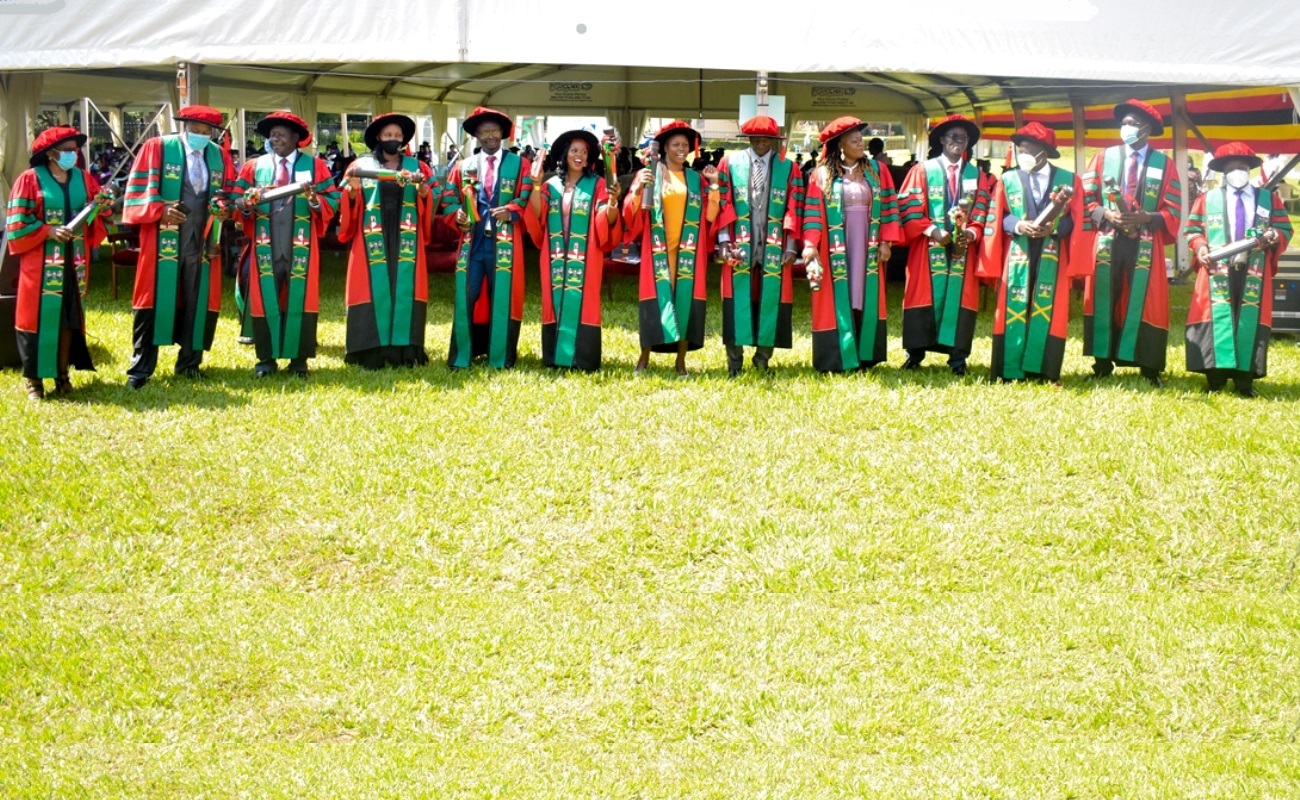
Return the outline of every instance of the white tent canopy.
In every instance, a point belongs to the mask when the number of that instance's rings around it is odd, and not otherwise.
[[[294,4],[241,0],[201,3],[159,0],[0,0],[0,70],[122,67],[181,62],[260,65],[393,62],[512,63],[634,66],[782,72],[921,72],[1082,80],[1261,85],[1300,84],[1300,39],[1268,34],[1296,30],[1300,7],[1289,3],[1237,4],[1228,15],[1221,0],[1043,0],[1029,4],[1015,0],[925,0],[923,25],[920,6],[884,3],[848,13],[781,8],[782,16],[741,12],[735,8],[686,7],[679,16],[670,11],[635,3],[605,4],[559,0],[538,4],[502,0],[413,0],[380,4],[325,0]],[[674,18],[680,19],[679,47],[668,46]],[[700,20],[713,26],[706,35],[695,34]]]

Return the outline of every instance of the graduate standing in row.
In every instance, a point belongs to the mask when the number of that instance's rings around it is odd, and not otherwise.
[[[303,378],[308,374],[308,359],[316,357],[319,304],[319,273],[320,241],[336,211],[339,193],[326,162],[300,149],[311,144],[311,134],[304,119],[285,111],[270,114],[257,124],[257,131],[266,138],[268,153],[244,164],[233,192],[249,244],[247,267],[249,273],[247,303],[257,359],[254,374],[260,379],[278,371],[278,359],[287,359],[289,373]],[[296,196],[267,203],[259,201],[264,191],[296,183],[307,184],[308,188]]]
[[[111,198],[102,195],[97,179],[78,165],[79,151],[88,138],[73,127],[59,126],[45,130],[33,141],[30,168],[19,175],[9,197],[6,226],[8,251],[19,257],[19,275],[15,323],[17,347],[28,397],[35,402],[45,398],[44,379],[53,378],[55,391],[63,396],[73,391],[68,369],[94,370],[86,342],[83,301],[88,285],[88,250],[97,246],[105,237],[104,223],[111,214]],[[75,231],[69,225],[84,208],[98,202],[101,209]]]
[[[1280,253],[1286,250],[1293,230],[1286,208],[1276,191],[1252,185],[1249,174],[1263,162],[1245,143],[1235,142],[1218,147],[1208,168],[1224,175],[1224,185],[1197,198],[1190,212],[1186,235],[1195,256],[1196,279],[1186,325],[1186,370],[1206,375],[1209,391],[1220,391],[1231,378],[1239,395],[1257,397],[1254,381],[1267,375],[1267,354],[1271,333],[1273,294],[1271,280],[1276,273]],[[1210,252],[1225,245],[1254,238],[1257,247],[1237,258],[1210,261]]]
[[[909,247],[903,308],[903,345],[908,354],[903,369],[918,369],[928,352],[948,354],[948,366],[955,375],[966,375],[979,301],[978,265],[979,247],[989,200],[987,193],[980,189],[979,172],[975,164],[965,159],[966,153],[980,139],[977,125],[960,115],[949,115],[930,132],[930,147],[940,149],[940,155],[913,166],[900,190],[899,202],[904,238]]]
[[[539,158],[533,165],[533,190],[522,219],[534,244],[540,250],[542,357],[545,366],[591,370],[601,368],[601,288],[605,255],[620,242],[622,234],[617,181],[607,176],[600,143],[589,131],[569,131],[556,138],[546,162]],[[556,172],[549,180],[542,181],[548,167]]]
[[[781,153],[782,137],[776,120],[768,116],[757,116],[741,124],[741,134],[751,142],[746,150],[723,157],[718,167],[722,206],[716,222],[718,247],[722,260],[723,339],[727,354],[729,375],[737,376],[743,368],[744,347],[754,347],[753,366],[766,371],[775,348],[792,348],[793,267],[800,250],[803,203],[803,183],[801,171]]]
[[[819,163],[810,174],[803,225],[805,248],[803,255],[811,283],[813,368],[825,373],[869,369],[887,359],[886,263],[901,235],[893,181],[887,168],[881,162],[868,158],[862,133],[868,126],[856,117],[841,117],[828,124],[818,136],[823,146]]]
[[[145,143],[133,164],[124,198],[123,221],[139,228],[140,254],[136,271],[132,304],[134,309],[134,354],[127,372],[129,387],[141,389],[155,372],[159,346],[180,345],[174,373],[189,378],[199,378],[204,352],[211,349],[221,304],[220,250],[213,236],[228,213],[226,202],[235,177],[230,157],[214,138],[224,122],[221,112],[206,106],[193,105],[181,108],[174,118],[183,125],[181,133],[153,138]]]
[[[1069,320],[1070,278],[1078,273],[1077,260],[1071,259],[1072,233],[1082,227],[1083,192],[1081,182],[1074,173],[1049,163],[1048,159],[1060,157],[1054,131],[1037,122],[1029,122],[1011,137],[1017,151],[1017,169],[1005,171],[996,187],[991,212],[987,220],[979,276],[997,279],[990,372],[995,380],[1040,379],[1055,383],[1060,380]]]
[[[654,137],[660,149],[659,158],[637,174],[624,201],[623,216],[627,240],[641,242],[639,324],[641,351],[635,370],[643,373],[648,367],[651,352],[676,353],[675,370],[679,376],[687,375],[686,352],[703,347],[707,296],[707,263],[715,238],[714,227],[720,211],[719,171],[712,164],[700,172],[687,168],[687,159],[692,151],[698,152],[701,134],[684,121],[676,120],[661,127]]]

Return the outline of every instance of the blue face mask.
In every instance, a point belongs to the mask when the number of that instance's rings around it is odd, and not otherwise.
[[[74,150],[70,151],[59,151],[57,154],[56,162],[61,169],[70,170],[76,166],[78,153]]]
[[[202,151],[211,141],[211,136],[189,132],[187,132],[187,139],[190,149],[194,151]]]

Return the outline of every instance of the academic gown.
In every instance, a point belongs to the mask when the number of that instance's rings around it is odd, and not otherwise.
[[[781,267],[774,279],[780,283],[777,302],[770,312],[775,317],[766,322],[776,332],[770,345],[759,341],[763,310],[762,303],[766,282],[763,269],[751,267],[756,258],[761,258],[769,231],[753,231],[751,218],[750,244],[751,248],[750,266],[751,306],[748,320],[737,320],[735,296],[735,269],[730,263],[721,266],[721,292],[723,308],[723,342],[731,347],[737,345],[737,330],[750,329],[745,346],[763,345],[789,349],[792,344],[793,266],[783,263],[787,237],[798,243],[802,238],[801,226],[804,202],[804,184],[800,168],[774,152],[770,160],[771,166],[768,178],[769,213],[772,193],[771,181],[780,163],[789,164],[789,176],[782,190],[784,200],[779,201],[781,241],[776,243],[781,252]],[[737,194],[742,193],[748,203],[749,187],[738,187],[733,184],[732,166],[736,158],[749,159],[749,151],[733,156],[724,156],[718,166],[721,204],[719,215],[714,224],[718,236],[725,229],[733,247],[737,244],[738,222]],[[769,216],[767,228],[771,227],[772,220]]]
[[[531,160],[502,149],[491,199],[481,190],[475,201],[481,218],[469,232],[461,232],[454,220],[454,214],[444,218],[444,223],[458,235],[458,271],[463,270],[474,237],[484,237],[488,208],[501,206],[503,182],[509,170],[518,169],[513,188],[514,196],[505,206],[515,218],[509,225],[510,234],[507,238],[512,252],[508,261],[498,260],[491,293],[485,287],[479,293],[473,309],[461,310],[461,300],[454,301],[453,324],[447,364],[453,368],[467,366],[470,360],[485,355],[498,367],[509,368],[515,364],[522,321],[526,281],[524,258],[524,237],[526,230],[522,217],[533,189]],[[470,316],[469,335],[471,350],[468,360],[461,354],[457,336],[462,314]],[[446,179],[452,192],[463,192],[463,167],[470,162],[468,158],[455,164]],[[499,257],[504,252],[500,238],[501,224],[492,219],[492,230],[497,239],[494,246]],[[504,338],[494,330],[494,325],[504,325]],[[502,352],[493,353],[493,333]],[[486,168],[479,165],[478,180],[483,181]],[[506,297],[497,297],[501,291],[509,292]],[[463,290],[458,280],[458,297]],[[481,153],[471,158],[481,159]]]
[[[569,213],[569,234],[553,245],[549,229],[554,215],[562,215],[562,184],[554,177],[540,186],[542,206],[538,216],[525,211],[521,218],[533,243],[540,251],[540,266],[542,313],[542,355],[545,366],[557,366],[557,344],[560,325],[557,312],[556,294],[562,294],[560,311],[571,299],[562,287],[567,285],[563,254],[572,251],[572,237],[580,232],[587,236],[583,273],[576,299],[580,304],[570,364],[558,364],[584,370],[598,370],[601,363],[601,289],[605,255],[622,241],[622,227],[619,215],[612,223],[600,208],[610,201],[605,178],[597,177],[589,211],[585,214]],[[561,216],[557,220],[560,230],[564,231],[564,222]]]
[[[1181,222],[1181,193],[1173,160],[1152,148],[1148,150],[1147,161],[1139,170],[1139,182],[1144,187],[1142,207],[1159,216],[1150,225],[1152,252],[1149,273],[1140,277],[1135,267],[1115,271],[1109,285],[1100,287],[1096,278],[1099,249],[1104,241],[1102,234],[1109,233],[1109,225],[1098,226],[1093,220],[1095,210],[1115,207],[1104,193],[1104,179],[1112,176],[1120,187],[1124,182],[1124,146],[1120,145],[1096,154],[1082,178],[1084,193],[1083,230],[1077,233],[1073,244],[1081,273],[1086,276],[1084,296],[1084,355],[1109,360],[1121,366],[1136,366],[1159,372],[1165,369],[1169,321],[1169,307],[1165,247],[1173,243]],[[1112,318],[1108,336],[1098,336],[1096,327],[1099,290],[1110,296]],[[1132,291],[1144,283],[1145,287],[1141,309],[1131,321],[1128,313]],[[1119,151],[1118,168],[1103,176],[1107,153]],[[1115,244],[1122,237],[1116,233]]]
[[[961,198],[953,197],[946,184],[942,188],[944,216],[938,220],[931,217],[927,165],[937,164],[942,170],[942,159],[936,158],[912,166],[899,191],[899,207],[902,220],[904,243],[909,246],[903,309],[903,347],[907,350],[920,350],[949,354],[958,351],[970,353],[979,302],[979,282],[977,276],[979,248],[990,198],[979,186],[978,169],[968,162],[962,163],[960,194],[974,196],[974,202],[966,225],[973,234],[964,253],[958,253],[951,244],[948,249],[949,257],[961,265],[960,297],[955,307],[945,300],[945,307],[957,311],[953,345],[940,344],[939,315],[935,312],[935,279],[932,275],[929,237],[925,234],[932,224],[952,229],[948,214]]]
[[[1041,205],[1034,202],[1026,174],[1020,170],[1006,173],[997,184],[991,212],[986,222],[979,267],[979,277],[995,280],[997,299],[993,322],[993,335],[990,371],[994,379],[1017,379],[1030,376],[1056,381],[1060,379],[1068,328],[1071,278],[1077,274],[1077,262],[1071,257],[1073,232],[1082,229],[1083,195],[1081,180],[1068,170],[1049,165],[1047,179]],[[1006,228],[1023,219],[1032,222],[1050,200],[1052,186],[1067,185],[1074,190],[1070,202],[1052,224],[1052,235],[1040,240],[1008,233]],[[1017,254],[1028,258],[1028,281],[1015,289],[1028,293],[1012,305],[1025,305],[1023,312],[1008,312],[1013,244]],[[1054,280],[1046,280],[1042,270],[1043,250],[1050,245],[1056,250],[1058,261]],[[1021,189],[1018,203],[1009,202],[1008,188],[1014,180]],[[1008,348],[1008,328],[1013,332],[1013,340]],[[1014,358],[1008,359],[1009,349]]]
[[[873,308],[864,307],[861,328],[853,329],[852,299],[848,294],[849,278],[845,275],[843,291],[838,291],[831,260],[831,234],[827,208],[833,185],[828,183],[826,167],[817,167],[811,172],[802,226],[805,246],[818,248],[818,260],[823,272],[820,289],[811,292],[813,367],[821,372],[837,372],[876,365],[887,360],[887,322],[886,269],[880,264],[867,263],[864,290],[867,296],[874,290],[877,298]],[[872,242],[899,244],[903,237],[892,175],[880,163],[867,159],[865,177],[872,186],[873,198],[879,198],[879,214],[871,217],[867,237],[868,247]]]
[[[1213,371],[1225,378],[1252,379],[1266,376],[1273,307],[1272,280],[1276,273],[1280,256],[1287,248],[1293,233],[1287,210],[1276,192],[1271,192],[1266,206],[1257,188],[1255,208],[1247,209],[1249,226],[1273,227],[1279,235],[1278,244],[1265,252],[1260,290],[1257,297],[1249,288],[1247,270],[1215,264],[1212,271],[1224,276],[1231,313],[1220,319],[1216,330],[1212,292],[1211,270],[1195,261],[1196,278],[1186,324],[1186,367],[1189,372],[1208,374]],[[1208,245],[1208,235],[1214,227],[1228,228],[1224,219],[1210,219],[1206,211],[1208,195],[1200,195],[1190,211],[1186,234],[1192,255],[1203,245]],[[1258,305],[1258,324],[1253,344],[1242,341],[1245,332],[1240,327],[1243,307]],[[1250,353],[1248,359],[1236,359],[1229,363],[1221,363],[1218,354],[1225,342],[1232,355]],[[1231,202],[1225,198],[1225,213],[1235,213]],[[1223,337],[1217,349],[1215,344],[1220,333]],[[1221,188],[1212,191],[1223,194],[1225,190]],[[1228,243],[1225,229],[1222,238]]]
[[[61,331],[70,330],[69,365],[82,370],[94,370],[86,342],[83,299],[88,288],[88,252],[100,244],[106,236],[105,221],[111,217],[111,209],[105,208],[81,229],[79,239],[61,244],[48,237],[54,227],[70,222],[84,207],[72,193],[75,182],[81,181],[85,202],[91,203],[100,190],[100,184],[88,171],[78,168],[68,173],[68,187],[72,208],[65,207],[63,191],[47,198],[41,186],[56,184],[48,167],[38,166],[21,173],[13,186],[8,206],[6,240],[9,251],[19,258],[19,276],[15,317],[15,331],[24,377],[34,380],[58,377],[56,355]],[[46,294],[47,269],[52,271],[48,278],[62,283],[58,293]]]
[[[309,231],[306,243],[293,242],[295,247],[307,246],[307,259],[305,264],[292,264],[289,280],[281,284],[272,273],[259,276],[257,249],[263,247],[268,260],[274,258],[270,242],[258,241],[257,218],[270,213],[270,204],[262,204],[256,214],[238,216],[249,244],[249,251],[240,259],[251,258],[247,302],[258,359],[263,362],[280,358],[305,359],[316,356],[319,307],[319,277],[320,239],[325,233],[336,211],[340,193],[324,160],[299,151],[289,181],[296,183],[310,181],[316,189],[319,207],[313,211],[301,194],[284,202],[294,204],[294,216],[308,221]],[[250,188],[261,185],[264,190],[275,187],[275,157],[268,154],[244,163],[233,191],[236,205]],[[278,330],[273,331],[269,321],[277,319]],[[296,330],[289,330],[292,319],[297,321]],[[263,174],[264,183],[258,180],[259,169]],[[267,290],[273,291],[275,295],[268,297]]]

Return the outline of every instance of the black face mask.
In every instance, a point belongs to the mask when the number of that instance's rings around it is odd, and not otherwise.
[[[404,146],[402,142],[395,140],[386,140],[379,143],[383,152],[389,155],[394,155],[402,151]]]

